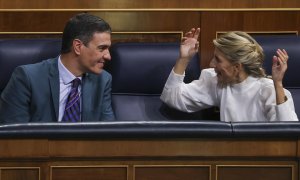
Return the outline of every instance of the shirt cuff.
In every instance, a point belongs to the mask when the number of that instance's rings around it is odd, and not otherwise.
[[[279,121],[288,121],[293,117],[290,117],[291,111],[289,103],[290,100],[288,98],[285,102],[278,105],[276,105],[276,113]]]
[[[183,75],[177,74],[175,73],[173,69],[172,70],[169,76],[165,86],[165,87],[169,88],[167,87],[175,87],[182,83],[184,79],[185,75],[185,72]]]

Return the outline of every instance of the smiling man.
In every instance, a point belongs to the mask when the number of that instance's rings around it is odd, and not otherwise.
[[[56,58],[43,61],[39,63],[17,67],[4,91],[2,92],[0,100],[0,123],[48,122],[79,122],[115,120],[111,105],[111,75],[103,69],[105,62],[111,60],[109,49],[111,45],[111,29],[108,23],[96,16],[84,13],[76,15],[67,22],[63,32],[61,54]]]

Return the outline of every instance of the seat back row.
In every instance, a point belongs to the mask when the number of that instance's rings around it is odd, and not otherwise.
[[[112,88],[112,104],[117,120],[141,121],[156,120],[208,120],[212,119],[219,120],[219,115],[214,108],[195,113],[184,113],[170,108],[163,104],[159,98],[165,83],[179,55],[179,43],[125,43],[117,43],[112,45],[111,50],[112,61],[106,64],[105,69],[112,74],[113,79]],[[15,67],[25,64],[35,63],[45,59],[57,57],[60,51],[61,43],[61,39],[53,39],[4,39],[0,40],[0,92],[4,89]],[[300,38],[294,35],[288,36],[266,36],[255,36],[255,38],[263,47],[265,54],[265,61],[264,65],[268,74],[271,74],[272,58],[278,48],[285,48],[289,54],[288,70],[283,83],[285,87],[291,91],[293,96],[297,115],[300,117],[300,82],[297,71],[300,66]],[[198,53],[192,60],[186,71],[186,76],[184,81],[188,83],[200,76],[200,57]]]

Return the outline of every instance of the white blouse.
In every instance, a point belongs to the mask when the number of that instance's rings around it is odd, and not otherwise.
[[[187,84],[183,83],[184,75],[175,74],[173,70],[169,76],[161,96],[161,100],[170,106],[179,110],[187,112],[193,112],[214,106],[218,106],[220,109],[220,113],[221,121],[229,122],[272,121],[299,121],[295,112],[293,100],[291,94],[288,90],[284,89],[287,101],[279,105],[276,105],[276,97],[274,85],[272,80],[267,78],[257,78],[250,76],[242,82],[237,84],[227,86],[223,88],[217,86],[217,77],[214,69],[210,68],[211,69],[203,69],[199,79]]]

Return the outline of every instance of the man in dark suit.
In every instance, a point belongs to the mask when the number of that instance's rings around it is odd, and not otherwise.
[[[76,15],[67,22],[63,32],[61,54],[56,58],[46,60],[36,64],[27,65],[21,66],[16,68],[9,82],[1,95],[0,102],[0,123],[15,123],[38,122],[71,122],[113,120],[115,119],[111,104],[111,75],[103,69],[104,63],[111,59],[109,51],[111,44],[111,29],[108,23],[96,16],[84,13]]]

